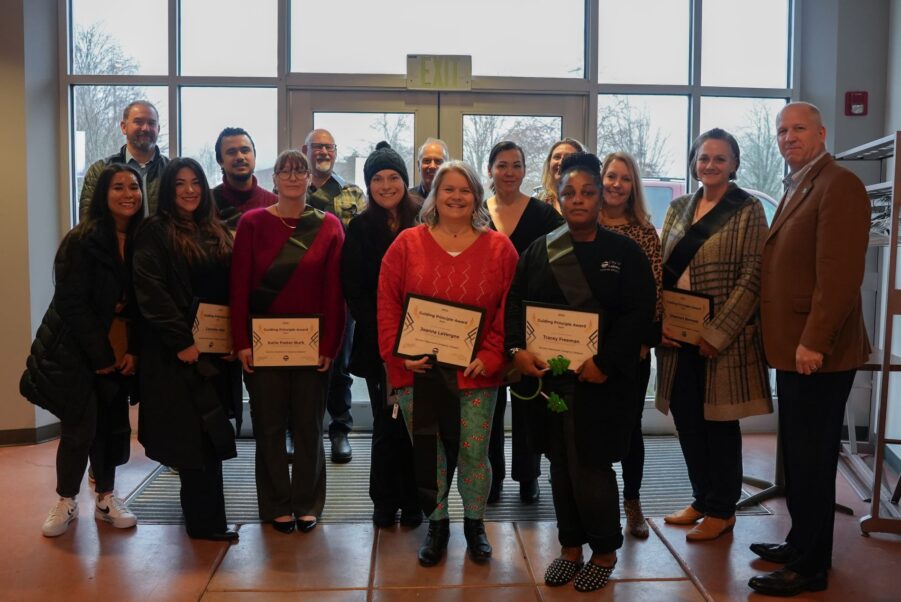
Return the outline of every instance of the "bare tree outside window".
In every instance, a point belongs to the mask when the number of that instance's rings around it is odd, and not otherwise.
[[[745,119],[747,125],[739,129],[736,136],[741,150],[741,163],[738,173],[738,182],[744,187],[762,191],[778,200],[782,193],[782,179],[784,171],[784,162],[777,148],[773,114],[764,103],[757,101],[746,114]]]
[[[650,112],[634,107],[628,97],[615,95],[610,103],[599,109],[597,129],[598,149],[598,156],[602,158],[611,152],[624,151],[632,155],[637,161],[642,177],[656,177],[668,175],[666,169],[671,159],[666,150],[667,136],[651,124]]]

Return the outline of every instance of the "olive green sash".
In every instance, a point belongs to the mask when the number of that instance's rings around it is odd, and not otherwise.
[[[565,224],[546,235],[546,244],[549,266],[558,285],[569,305],[574,308],[581,308],[596,307],[596,300],[575,254],[569,227]]]

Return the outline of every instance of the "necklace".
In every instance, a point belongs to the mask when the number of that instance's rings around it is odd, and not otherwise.
[[[455,233],[449,230],[446,226],[442,226],[439,224],[434,228],[443,234],[456,238],[461,234],[465,234],[472,231],[472,227],[469,226],[460,230],[459,232]]]
[[[279,219],[285,227],[291,230],[295,230],[295,227],[288,224],[281,215],[279,210],[278,203],[274,204],[276,214]]]

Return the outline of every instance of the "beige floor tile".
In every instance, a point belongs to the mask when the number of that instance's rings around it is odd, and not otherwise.
[[[571,585],[558,588],[551,588],[543,585],[539,587],[542,602],[577,601],[605,602],[615,600],[619,602],[702,602],[706,600],[689,580],[653,581],[614,581],[596,592],[584,593],[576,591]]]
[[[534,586],[516,586],[502,587],[462,587],[399,589],[390,589],[374,590],[373,595],[373,602],[403,602],[418,601],[441,602],[521,602],[538,601],[538,592]]]
[[[208,592],[202,597],[201,602],[365,602],[367,598],[367,589],[353,590],[310,591],[274,592],[261,592],[257,591],[247,592]]]
[[[232,591],[236,590],[275,591],[313,590],[335,588],[364,588],[368,586],[374,528],[368,524],[340,525],[319,525],[309,533],[295,532],[287,535],[275,531],[270,525],[249,524],[241,526],[239,543],[231,547],[208,587],[208,591]]]

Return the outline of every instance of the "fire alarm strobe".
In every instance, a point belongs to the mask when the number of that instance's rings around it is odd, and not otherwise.
[[[845,116],[863,116],[867,115],[868,109],[868,92],[864,91],[850,91],[845,93]]]

